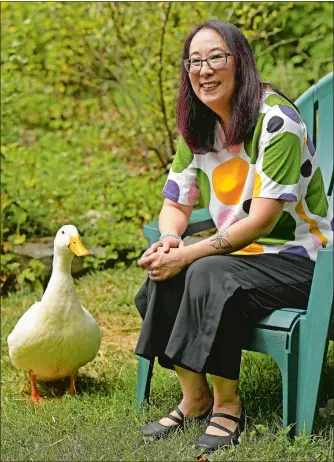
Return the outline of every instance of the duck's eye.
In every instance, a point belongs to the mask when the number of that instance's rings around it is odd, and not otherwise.
[[[62,234],[65,234],[64,230],[63,232],[62,230]]]

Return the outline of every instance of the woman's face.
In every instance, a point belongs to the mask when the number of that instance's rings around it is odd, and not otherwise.
[[[233,57],[229,55],[225,68],[217,70],[211,69],[206,62],[203,62],[200,73],[196,74],[189,73],[190,81],[193,89],[198,98],[206,105],[220,116],[226,115],[231,102],[235,86],[234,68]],[[190,45],[189,58],[196,58],[205,59],[210,57],[216,53],[223,52],[230,52],[224,40],[219,33],[212,29],[206,28],[202,28],[193,38]],[[209,88],[208,84],[215,84]]]

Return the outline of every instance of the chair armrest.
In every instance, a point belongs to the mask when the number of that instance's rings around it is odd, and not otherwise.
[[[214,228],[215,226],[208,209],[204,208],[203,209],[195,210],[192,213],[187,227],[182,237],[184,237],[209,229]],[[144,235],[148,240],[150,245],[154,242],[158,241],[160,234],[157,220],[148,224],[144,225]]]

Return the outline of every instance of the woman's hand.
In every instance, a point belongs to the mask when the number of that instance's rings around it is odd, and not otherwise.
[[[187,264],[184,258],[183,259],[182,249],[173,248],[169,246],[157,246],[154,251],[145,256],[145,253],[138,261],[138,265],[147,269],[150,278],[157,281],[168,279],[180,273]],[[163,249],[168,248],[167,252]],[[182,247],[184,247],[184,243],[182,243]],[[146,251],[147,253],[151,248]]]
[[[143,258],[148,256],[156,252],[158,248],[162,248],[162,249],[165,253],[169,253],[170,248],[180,248],[185,246],[184,242],[181,239],[180,242],[177,238],[170,236],[168,236],[161,240],[152,244],[150,248],[145,251],[141,257],[140,260]]]

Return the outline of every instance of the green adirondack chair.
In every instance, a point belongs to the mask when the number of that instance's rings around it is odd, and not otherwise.
[[[279,366],[282,378],[283,398],[283,428],[292,425],[290,435],[299,434],[304,428],[307,434],[311,433],[316,409],[322,371],[327,352],[329,338],[334,341],[333,302],[333,247],[319,250],[307,311],[288,307],[276,311],[260,321],[254,329],[247,350],[269,354]],[[309,89],[295,102],[308,128],[309,134],[320,156],[320,164],[329,201],[333,202],[333,186],[334,182],[333,169],[333,73],[330,73]],[[154,361],[139,358],[136,401],[138,411],[144,399],[148,401]],[[215,227],[207,209],[200,209],[193,212],[183,237]],[[158,221],[144,226],[144,234],[148,241],[149,246],[159,239]]]

